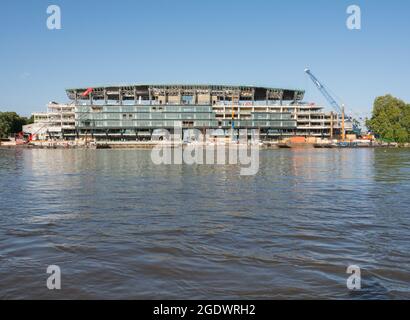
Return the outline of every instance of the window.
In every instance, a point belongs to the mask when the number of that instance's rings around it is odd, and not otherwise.
[[[184,121],[182,123],[184,128],[185,127],[192,127],[194,126],[194,122],[192,121]]]
[[[188,95],[184,95],[183,97],[182,95],[182,104],[188,105],[193,104],[194,97],[189,95],[188,97]]]

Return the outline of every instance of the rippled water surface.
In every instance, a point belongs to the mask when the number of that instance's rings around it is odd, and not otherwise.
[[[249,177],[240,176],[238,166],[157,166],[152,163],[149,150],[0,150],[0,298],[93,299],[191,298],[208,299],[216,298],[299,299],[311,298],[386,299],[410,298],[410,150],[261,150],[259,174]],[[346,289],[347,267],[353,264],[362,267],[362,291],[353,293]],[[62,291],[49,291],[46,286],[48,265],[59,265],[62,272]]]

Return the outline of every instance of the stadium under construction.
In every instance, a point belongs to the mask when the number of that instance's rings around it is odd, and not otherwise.
[[[340,137],[342,128],[342,116],[334,112],[325,112],[323,107],[303,102],[305,91],[299,90],[246,86],[210,85],[130,85],[71,89],[65,90],[70,101],[68,104],[50,103],[46,113],[34,113],[35,123],[25,127],[24,131],[32,135],[34,140],[66,140],[93,139],[97,141],[149,141],[155,139],[158,130],[166,129],[172,133],[175,127],[181,127],[186,137],[192,129],[204,130],[214,130],[216,136],[228,136],[242,129],[257,130],[261,140],[274,141],[299,137],[307,139],[331,139]],[[351,127],[347,123],[345,130],[350,131]]]

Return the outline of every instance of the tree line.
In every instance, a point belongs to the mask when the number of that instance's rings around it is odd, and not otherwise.
[[[379,139],[389,142],[408,143],[410,142],[410,105],[401,100],[390,95],[387,95],[376,98],[374,103],[372,117],[366,121],[366,125],[370,131],[374,133]]]
[[[27,118],[28,117],[23,117],[19,115],[15,112],[0,112],[0,138],[6,138],[14,135],[22,131],[22,127],[25,125],[33,123],[33,117]]]

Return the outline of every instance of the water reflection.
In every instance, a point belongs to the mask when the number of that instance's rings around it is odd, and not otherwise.
[[[316,298],[409,298],[408,281],[410,262],[408,257],[410,217],[407,213],[409,205],[409,150],[297,150],[265,150],[261,152],[259,173],[255,176],[239,176],[239,166],[182,165],[156,166],[152,164],[149,150],[0,150],[0,277],[7,280],[0,285],[0,297],[7,298]],[[346,288],[346,267],[351,264],[358,264],[364,269],[363,292],[352,295]],[[63,292],[49,293],[44,284],[46,265],[59,264],[63,271]]]

